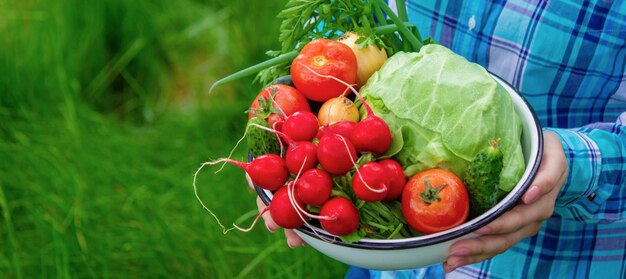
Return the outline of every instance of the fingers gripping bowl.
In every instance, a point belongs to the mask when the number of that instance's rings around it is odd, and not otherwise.
[[[385,270],[397,270],[418,268],[443,261],[448,255],[448,251],[451,244],[460,239],[475,237],[473,232],[489,223],[513,207],[530,185],[535,176],[539,166],[543,149],[543,141],[541,128],[534,112],[528,104],[512,87],[497,76],[491,75],[502,86],[512,99],[516,114],[520,117],[522,124],[522,130],[520,142],[525,163],[525,169],[522,176],[510,192],[494,207],[475,218],[451,229],[436,233],[416,237],[397,239],[362,239],[358,242],[350,243],[343,242],[338,238],[318,227],[305,225],[295,230],[298,235],[313,248],[330,257],[347,264],[370,269]],[[264,203],[269,204],[272,198],[272,192],[255,186],[256,191]]]

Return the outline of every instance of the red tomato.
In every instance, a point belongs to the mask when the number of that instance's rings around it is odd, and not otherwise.
[[[271,127],[274,127],[274,123],[280,122],[284,121],[284,116],[289,116],[299,111],[311,111],[309,104],[305,97],[295,88],[284,84],[276,84],[264,88],[257,96],[250,107],[249,118],[256,116],[266,119]],[[275,113],[273,109],[284,112],[285,115]],[[271,102],[270,95],[273,95],[274,103]],[[259,100],[263,97],[263,101]]]
[[[455,227],[465,222],[469,213],[469,202],[468,193],[464,184],[456,175],[448,171],[441,169],[431,169],[419,173],[410,178],[404,188],[402,195],[402,212],[409,225],[414,229],[423,233],[428,234],[439,232]]]
[[[297,57],[293,60],[290,71],[294,85],[309,99],[320,102],[339,96],[345,92],[347,88],[344,84],[330,78],[318,76],[315,73],[322,75],[335,77],[349,84],[355,84],[357,75],[357,66],[356,57],[351,48],[344,44],[339,42],[326,39],[317,39],[310,42],[302,49]]]

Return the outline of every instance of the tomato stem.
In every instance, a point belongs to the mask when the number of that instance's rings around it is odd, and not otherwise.
[[[420,198],[425,204],[430,205],[430,204],[441,200],[440,196],[439,198],[439,193],[442,188],[448,184],[444,183],[443,183],[436,187],[432,187],[429,181],[427,176],[425,177],[424,178],[424,183],[426,187],[424,191],[420,194]]]
[[[315,56],[313,59],[313,65],[317,66],[318,67],[322,67],[327,63],[327,59],[323,56]]]

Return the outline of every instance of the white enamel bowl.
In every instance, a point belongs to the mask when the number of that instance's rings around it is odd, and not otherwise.
[[[515,205],[532,182],[538,169],[543,149],[543,139],[541,129],[534,112],[523,98],[508,84],[496,76],[493,77],[505,88],[512,98],[516,111],[522,120],[523,128],[521,143],[526,165],[525,171],[521,179],[508,195],[493,208],[476,218],[457,227],[438,233],[411,238],[387,240],[363,239],[359,242],[347,244],[320,228],[303,226],[295,231],[307,244],[322,253],[346,264],[369,269],[384,270],[397,270],[414,269],[441,262],[447,258],[450,245],[460,239],[475,237],[474,231],[492,221]],[[265,203],[269,204],[272,196],[271,192],[256,187],[258,194]]]

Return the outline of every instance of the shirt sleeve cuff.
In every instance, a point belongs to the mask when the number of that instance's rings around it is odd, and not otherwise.
[[[612,189],[601,189],[598,183],[601,171],[602,161],[601,153],[599,148],[595,142],[585,134],[573,129],[567,129],[547,128],[543,130],[556,134],[560,138],[569,168],[567,178],[558,195],[555,206],[555,212],[564,218],[572,219],[580,221],[590,221],[601,206],[601,201],[606,200],[610,195]]]

